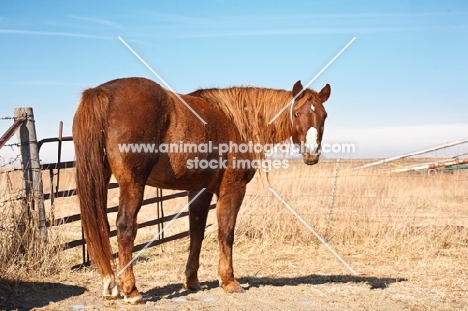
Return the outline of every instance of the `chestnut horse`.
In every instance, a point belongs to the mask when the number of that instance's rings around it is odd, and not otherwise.
[[[254,176],[256,169],[252,167],[233,168],[234,159],[251,160],[257,158],[256,154],[231,150],[224,153],[193,150],[186,152],[124,152],[119,148],[122,144],[147,143],[157,146],[173,143],[205,144],[210,141],[213,146],[231,142],[237,144],[252,142],[261,144],[282,142],[291,138],[294,143],[308,142],[316,146],[303,153],[304,161],[309,165],[317,163],[320,153],[320,147],[326,114],[323,104],[330,96],[330,88],[328,84],[318,93],[310,89],[303,89],[299,80],[293,87],[292,91],[247,87],[199,90],[187,95],[178,95],[207,123],[203,124],[181,101],[178,96],[150,80],[142,78],[127,78],[114,80],[84,91],[73,121],[73,133],[76,156],[77,191],[80,202],[82,225],[91,258],[99,270],[103,283],[103,296],[107,298],[118,298],[119,290],[127,303],[142,303],[142,297],[136,288],[132,265],[132,250],[137,230],[137,215],[142,202],[145,185],[166,189],[189,190],[189,200],[196,198],[189,206],[190,250],[186,266],[184,287],[191,290],[201,289],[198,278],[199,258],[209,206],[214,193],[218,198],[216,211],[218,222],[220,284],[226,292],[240,292],[244,290],[234,278],[232,255],[236,218],[246,191],[246,186]],[[112,252],[109,240],[109,224],[106,212],[108,182],[113,174],[118,182],[120,191],[118,212],[116,220],[119,264],[122,269],[118,288],[116,282],[112,262]],[[218,159],[228,165],[214,169],[189,168],[187,162],[196,158],[208,160]],[[289,113],[282,113],[274,122],[268,123],[288,102],[292,105]]]

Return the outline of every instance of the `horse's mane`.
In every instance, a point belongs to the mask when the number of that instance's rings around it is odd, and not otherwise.
[[[282,142],[290,137],[292,125],[290,120],[289,107],[284,111],[270,124],[267,124],[293,99],[291,91],[267,88],[245,87],[231,87],[222,89],[215,88],[209,89],[200,89],[188,94],[190,95],[204,98],[212,105],[218,108],[226,114],[233,122],[239,131],[244,140],[262,144]],[[295,106],[302,106],[310,96],[301,96],[300,99],[296,99]],[[306,89],[303,94],[317,94],[314,90]]]

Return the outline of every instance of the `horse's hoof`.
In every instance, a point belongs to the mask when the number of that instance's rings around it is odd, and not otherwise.
[[[189,284],[186,282],[184,282],[183,285],[184,289],[192,291],[201,291],[203,290],[200,284]]]
[[[139,294],[133,297],[130,297],[124,296],[124,301],[125,303],[133,305],[144,304],[144,302],[143,297]]]
[[[222,285],[223,288],[225,292],[230,293],[241,293],[245,292],[244,288],[236,281],[235,281],[230,282],[230,283]]]
[[[103,278],[103,290],[102,295],[104,299],[108,299],[112,300],[120,298],[119,297],[119,290],[117,285],[115,281],[114,282],[114,277],[112,274],[111,276],[107,276]]]

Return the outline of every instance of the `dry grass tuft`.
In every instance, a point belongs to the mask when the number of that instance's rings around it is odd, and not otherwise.
[[[34,212],[28,211],[28,207],[21,190],[22,185],[21,172],[17,171],[2,171],[0,175],[0,183],[3,191],[0,196],[0,280],[14,282],[21,280],[28,280],[31,276],[38,277],[48,276],[55,273],[62,268],[62,262],[59,250],[57,247],[60,243],[60,236],[53,232],[49,232],[47,244],[36,238],[38,236],[36,216]]]
[[[2,225],[0,229],[0,279],[14,281],[27,279],[33,275],[37,277],[46,276],[57,273],[62,267],[59,251],[57,248],[59,237],[55,235],[49,234],[47,244],[35,238],[37,234],[34,222],[17,215],[5,217],[5,214],[0,214],[0,221]],[[12,204],[11,210],[21,210],[21,204]]]

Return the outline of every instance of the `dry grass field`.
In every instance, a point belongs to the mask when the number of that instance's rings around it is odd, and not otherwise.
[[[250,185],[238,219],[234,255],[235,273],[246,290],[243,294],[227,295],[217,286],[217,260],[216,221],[213,210],[209,217],[199,276],[206,290],[195,293],[182,290],[185,261],[188,254],[188,237],[146,250],[135,263],[136,282],[147,303],[142,306],[127,306],[120,301],[103,301],[100,297],[101,286],[98,273],[92,268],[70,270],[81,261],[81,247],[59,252],[52,246],[81,237],[80,222],[49,228],[49,246],[38,249],[36,245],[19,247],[22,237],[11,231],[15,224],[12,214],[18,213],[20,201],[4,202],[7,196],[16,196],[14,185],[21,185],[20,172],[0,173],[1,198],[0,213],[0,310],[25,310],[33,308],[44,310],[280,310],[402,310],[468,310],[468,171],[462,170],[430,177],[426,174],[395,174],[382,169],[353,170],[360,162],[325,160],[312,167],[292,162],[289,169],[268,173],[269,185],[264,175],[257,175]],[[359,274],[354,276],[269,190],[270,186]],[[48,216],[56,219],[80,212],[76,197],[56,199],[53,209],[47,202]],[[164,202],[165,215],[176,213],[187,203],[186,197]],[[74,184],[73,171],[61,171],[60,190],[72,189]],[[165,232],[166,236],[189,229],[187,219],[179,219]],[[157,231],[155,227],[139,229],[136,244],[147,242]],[[155,205],[143,206],[138,221],[153,219],[156,213]],[[110,190],[109,206],[118,205],[118,190]],[[44,172],[44,190],[49,191],[49,172]],[[147,198],[155,194],[155,189],[147,189]],[[115,214],[110,214],[111,226],[115,221]],[[173,191],[163,190],[165,196]]]

